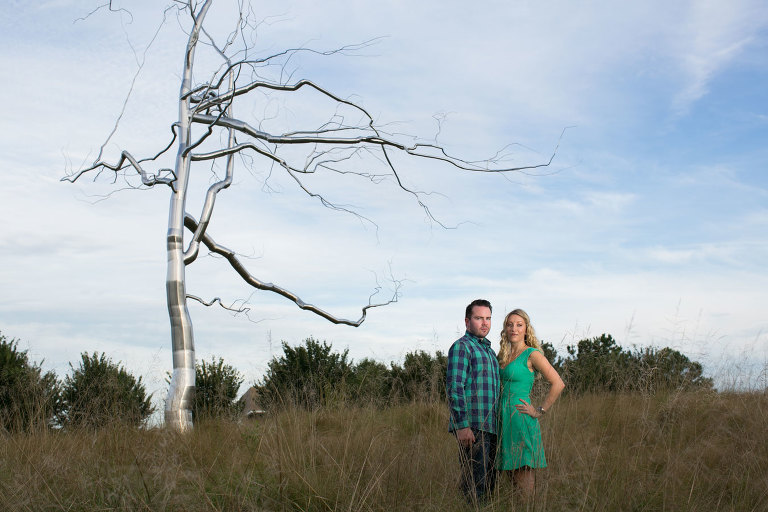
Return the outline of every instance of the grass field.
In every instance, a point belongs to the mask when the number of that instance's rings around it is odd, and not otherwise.
[[[219,421],[200,424],[189,434],[182,435],[161,429],[132,430],[115,427],[96,432],[46,432],[0,436],[0,510],[55,511],[135,510],[140,511],[366,511],[459,511],[469,509],[457,491],[458,467],[455,440],[446,432],[447,408],[443,403],[416,403],[384,409],[346,406],[314,411],[291,409],[253,421],[239,423]],[[768,396],[764,393],[729,393],[701,392],[642,395],[592,395],[563,397],[542,422],[549,468],[538,472],[535,501],[525,504],[515,502],[509,482],[502,480],[494,497],[483,510],[588,511],[768,511]]]

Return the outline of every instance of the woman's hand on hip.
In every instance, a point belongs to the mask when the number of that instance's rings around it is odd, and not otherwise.
[[[530,403],[521,398],[518,400],[522,403],[516,405],[516,409],[522,414],[528,415],[534,418],[539,418],[540,414],[536,410]]]

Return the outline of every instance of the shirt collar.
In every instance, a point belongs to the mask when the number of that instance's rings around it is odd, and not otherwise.
[[[481,338],[476,336],[472,334],[468,331],[465,331],[465,336],[469,337],[469,338],[478,343],[487,345],[491,345],[490,341],[486,338]]]

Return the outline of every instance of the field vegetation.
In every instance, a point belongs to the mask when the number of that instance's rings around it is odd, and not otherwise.
[[[0,510],[49,511],[133,510],[138,511],[472,511],[458,491],[457,443],[447,431],[447,404],[438,384],[444,371],[440,354],[413,353],[401,364],[384,365],[367,359],[356,364],[311,338],[275,360],[257,389],[270,399],[267,413],[250,420],[234,414],[238,408],[209,407],[214,396],[234,397],[231,389],[241,379],[235,370],[218,359],[206,364],[207,382],[218,391],[205,394],[209,404],[198,413],[195,430],[186,434],[121,420],[83,428],[70,424],[27,423],[24,428],[0,430]],[[549,467],[538,472],[534,501],[517,503],[509,481],[502,478],[493,498],[480,509],[492,511],[768,511],[768,445],[765,441],[768,401],[766,390],[716,391],[694,362],[667,349],[627,352],[606,336],[590,339],[556,363],[571,386],[541,422]],[[578,374],[605,382],[599,386],[576,386]],[[17,352],[13,355],[28,367],[39,368]],[[282,372],[285,365],[296,365],[292,379]],[[324,371],[334,379],[335,386],[321,378]],[[387,393],[371,395],[371,387]],[[686,379],[670,378],[669,371]]]
[[[344,405],[322,408],[287,407],[256,420],[238,421],[223,419],[200,421],[193,432],[185,436],[160,428],[142,429],[116,424],[97,431],[65,431],[46,429],[0,436],[0,510],[14,510],[279,511],[459,511],[468,509],[457,490],[458,468],[455,442],[446,431],[447,413],[444,403],[415,402],[388,407]],[[549,467],[538,474],[535,500],[527,506],[514,501],[509,483],[502,480],[495,497],[483,510],[591,511],[764,511],[768,502],[768,445],[765,441],[765,426],[768,419],[768,396],[764,393],[717,393],[709,390],[652,394],[572,394],[561,399],[542,423]]]

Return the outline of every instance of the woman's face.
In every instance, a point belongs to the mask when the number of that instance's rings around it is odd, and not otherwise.
[[[521,342],[524,343],[526,330],[527,327],[524,319],[518,315],[510,315],[505,326],[506,334],[508,340],[513,343],[517,343]]]

